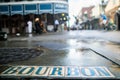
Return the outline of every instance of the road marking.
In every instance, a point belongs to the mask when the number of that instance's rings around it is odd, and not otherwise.
[[[73,78],[71,77],[76,78],[74,77],[79,78],[112,78],[116,77],[108,70],[109,69],[103,66],[93,67],[88,67],[72,66],[13,66],[11,67],[10,67],[1,73],[0,76],[13,76],[14,78],[14,76],[18,77],[16,76],[27,77],[25,76],[30,77],[37,77],[35,76],[40,77],[56,77],[69,78]]]

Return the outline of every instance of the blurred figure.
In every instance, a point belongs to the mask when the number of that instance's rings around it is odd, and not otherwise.
[[[116,25],[114,23],[113,19],[111,17],[108,21],[107,26],[107,30],[116,30]]]
[[[56,18],[55,22],[55,26],[54,31],[56,32],[58,30],[59,22]]]
[[[37,19],[36,17],[35,22],[35,29],[36,33],[37,33],[41,34],[43,30],[42,25],[38,17]]]
[[[28,27],[28,33],[30,33],[31,35],[32,31],[32,21],[30,19],[27,23]]]
[[[101,28],[102,26],[104,30],[106,27],[107,22],[107,18],[105,14],[100,14],[100,22]]]
[[[45,21],[41,21],[41,27],[43,28],[43,32],[47,32],[46,29],[46,22]]]
[[[64,30],[67,31],[67,25],[68,24],[64,23]]]

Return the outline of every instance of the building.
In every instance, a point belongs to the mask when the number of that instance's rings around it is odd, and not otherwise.
[[[113,19],[113,20],[117,26],[117,30],[120,30],[120,9],[119,11],[120,7],[120,0],[109,0],[109,1],[105,9],[105,12],[108,17]]]
[[[83,22],[84,21],[92,19],[92,10],[94,7],[95,6],[90,6],[88,7],[83,7],[81,10],[79,15]]]
[[[57,19],[62,23],[66,21],[67,21],[68,13],[68,9],[69,5],[68,4],[68,0],[1,0],[0,7],[0,30],[5,31],[12,34],[17,33],[18,30],[20,33],[24,33],[25,31],[26,24],[29,19],[32,20],[33,24],[34,27],[35,18],[40,18],[40,20],[44,22],[46,26],[45,27],[47,31],[48,29],[47,25],[53,25],[54,27],[54,20]]]
[[[93,18],[99,18],[101,13],[105,13],[105,8],[107,4],[107,2],[102,2],[99,4],[94,6],[94,8],[92,10],[92,14]]]

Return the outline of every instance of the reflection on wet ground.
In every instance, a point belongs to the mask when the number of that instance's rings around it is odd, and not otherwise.
[[[22,42],[24,41],[18,42],[17,41],[11,42],[13,41],[9,42],[10,41],[6,42],[3,42],[7,44],[3,44],[3,46],[10,47],[14,46],[19,47],[29,47],[27,48],[36,47],[43,47],[44,52],[45,50],[44,54],[41,55],[31,59],[23,61],[19,61],[10,63],[8,64],[17,65],[35,65],[52,66],[58,66],[62,65],[63,66],[72,65],[89,66],[111,66],[115,64],[110,61],[99,55],[98,55],[94,52],[89,49],[89,46],[101,45],[104,46],[109,44],[113,44],[111,42],[103,40],[91,39],[69,39],[67,40],[58,40],[52,41],[54,40],[50,41],[30,41],[26,42],[28,41]]]
[[[110,71],[111,71],[115,74],[113,75],[120,75],[119,73],[120,71],[119,66],[105,58],[92,51],[90,48],[90,46],[98,46],[98,48],[108,49],[116,52],[117,51],[119,56],[120,49],[120,45],[116,44],[106,40],[93,38],[78,39],[74,39],[75,38],[71,39],[65,39],[53,40],[35,41],[30,40],[26,41],[1,41],[0,44],[1,49],[3,47],[7,49],[8,48],[15,48],[13,47],[20,48],[26,48],[30,49],[31,48],[35,48],[40,47],[44,52],[43,54],[36,56],[32,58],[26,59],[28,60],[17,61],[11,62],[6,65],[27,65],[34,66],[32,65],[39,66],[104,66],[109,67]],[[34,54],[33,52],[32,54]],[[16,53],[17,55],[17,52]]]
[[[18,47],[28,48],[43,47],[45,53],[40,56],[38,56],[35,58],[34,58],[24,61],[9,63],[12,64],[16,64],[33,65],[49,65],[47,66],[54,65],[81,65],[85,66],[90,65],[101,65],[108,66],[112,64],[111,62],[102,57],[98,55],[94,52],[89,49],[90,46],[103,46],[105,48],[109,48],[110,50],[114,50],[115,52],[117,49],[119,54],[120,50],[120,46],[112,43],[112,42],[106,40],[94,38],[88,38],[80,39],[82,38],[77,39],[71,38],[73,39],[64,39],[52,40],[36,41],[29,40],[27,41],[5,41],[0,42],[1,46],[0,47]]]
[[[108,66],[112,65],[112,63],[104,58],[100,56],[88,49],[76,49],[78,50],[74,49],[71,49],[67,51],[65,50],[66,51],[62,50],[64,51],[55,50],[57,51],[50,50],[48,49],[45,53],[40,56],[38,56],[38,57],[23,61],[10,63],[10,64],[17,65],[21,65],[19,64],[26,65],[35,65],[50,66],[54,66],[52,65],[57,66],[61,66],[59,65],[64,66],[70,65],[73,66],[77,65],[76,66],[78,65],[83,66],[102,66],[100,65],[104,66]]]

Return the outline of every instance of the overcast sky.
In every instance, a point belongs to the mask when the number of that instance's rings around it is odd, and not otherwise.
[[[82,9],[80,8],[85,7],[92,5],[96,5],[100,3],[102,1],[100,0],[69,0],[69,12],[75,15],[79,13],[78,12]]]
[[[72,23],[74,21],[72,16],[75,15],[75,16],[78,15],[78,14],[80,11],[82,7],[87,7],[91,5],[96,5],[100,4],[102,0],[69,0],[69,11],[70,17],[72,20],[71,19]],[[104,0],[106,1],[108,0]]]

